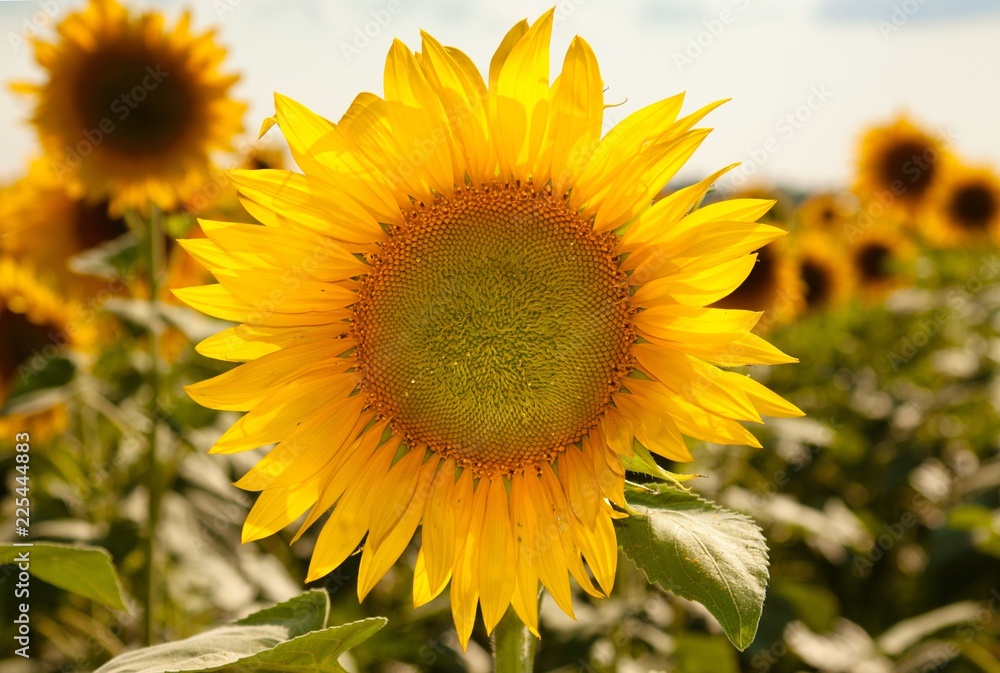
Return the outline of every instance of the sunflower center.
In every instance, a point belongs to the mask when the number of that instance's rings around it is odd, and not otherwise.
[[[125,43],[112,46],[91,53],[78,65],[80,74],[73,92],[81,133],[100,138],[99,144],[104,144],[113,153],[136,157],[156,156],[182,139],[189,130],[189,120],[198,116],[191,111],[196,102],[183,67],[167,54],[154,54],[142,45]]]
[[[357,358],[371,406],[411,443],[423,444],[483,473],[509,473],[553,458],[565,447],[580,439],[595,423],[629,368],[629,347],[633,339],[626,279],[613,252],[614,236],[595,234],[587,221],[546,192],[536,193],[529,187],[497,183],[460,192],[431,206],[416,206],[372,261],[374,267],[363,283],[352,319],[358,339]]]
[[[921,142],[909,140],[901,142],[888,149],[883,158],[881,166],[881,176],[885,186],[891,189],[893,184],[899,182],[902,186],[901,199],[909,201],[919,200],[933,183],[936,172],[935,162],[937,158],[933,149]]]
[[[879,243],[871,243],[858,250],[855,257],[856,265],[863,281],[877,281],[889,278],[891,274],[889,265],[891,260],[891,251],[886,245]]]
[[[831,280],[829,271],[825,267],[810,260],[804,260],[801,266],[801,279],[805,286],[804,300],[808,308],[815,308],[827,304],[831,295]]]
[[[964,186],[956,190],[949,203],[950,216],[963,228],[972,231],[981,231],[987,229],[997,211],[998,205],[991,190],[983,185],[974,184]]]
[[[61,340],[66,337],[57,326],[50,324],[38,324],[31,321],[22,313],[11,310],[3,305],[0,309],[0,406],[4,403],[20,367],[31,358],[36,351],[40,351],[47,345]]]

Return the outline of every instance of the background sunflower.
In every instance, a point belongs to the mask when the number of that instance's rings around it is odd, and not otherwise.
[[[992,169],[983,166],[977,167],[955,165],[948,171],[932,195],[933,201],[924,220],[925,235],[934,243],[941,246],[995,244],[1000,242],[1000,179]]]
[[[862,137],[859,148],[858,171],[855,190],[864,203],[878,203],[881,211],[906,219],[912,223],[915,212],[926,203],[934,188],[938,183],[949,159],[946,147],[942,140],[917,127],[909,118],[903,116],[888,125],[869,128]]]
[[[40,439],[48,438],[66,426],[66,412],[63,404],[65,396],[57,389],[71,377],[73,365],[68,358],[72,354],[82,356],[94,345],[93,316],[73,301],[58,295],[39,282],[32,270],[7,259],[0,258],[0,428],[11,434],[24,431],[34,432]]]
[[[215,44],[212,33],[193,34],[190,15],[185,12],[175,26],[166,27],[164,17],[157,13],[132,14],[114,0],[93,0],[82,10],[65,16],[59,27],[59,39],[54,42],[34,41],[35,57],[47,75],[43,84],[19,83],[14,88],[34,98],[32,122],[37,129],[51,170],[73,196],[95,202],[107,201],[113,215],[120,215],[126,206],[147,211],[152,204],[169,210],[198,188],[208,176],[211,152],[229,149],[232,137],[241,130],[245,105],[228,97],[237,77],[219,71],[226,52]]]

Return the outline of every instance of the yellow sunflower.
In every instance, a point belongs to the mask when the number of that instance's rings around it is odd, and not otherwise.
[[[109,216],[106,202],[91,203],[70,196],[44,160],[37,160],[32,163],[26,176],[0,190],[0,253],[29,263],[35,268],[40,281],[58,288],[61,293],[80,299],[94,297],[104,290],[110,295],[122,292],[125,288],[119,284],[74,273],[70,266],[70,259],[81,252],[115,239],[128,231],[123,218]]]
[[[765,331],[777,323],[789,322],[804,309],[801,284],[796,263],[783,239],[779,239],[763,247],[755,253],[757,258],[750,273],[740,286],[727,296],[714,303],[713,307],[727,309],[737,309],[763,312],[763,316],[754,329],[759,333]]]
[[[933,195],[933,206],[924,222],[924,233],[929,240],[940,246],[967,245],[986,242],[992,239],[1000,243],[1000,178],[988,167],[953,166],[946,174]]]
[[[855,221],[859,213],[857,201],[850,194],[836,193],[820,193],[807,198],[797,207],[794,217],[797,227],[803,230],[819,229],[830,232],[839,233]]]
[[[941,140],[923,131],[905,117],[901,117],[890,125],[871,128],[864,134],[859,147],[858,173],[855,188],[856,193],[865,202],[873,217],[900,217],[910,220],[918,209],[927,203],[928,196],[940,179],[943,164],[949,159]]]
[[[66,414],[61,395],[48,393],[27,393],[20,397],[11,398],[22,389],[31,390],[35,377],[41,375],[50,360],[69,351],[85,351],[93,340],[93,318],[70,300],[56,294],[39,282],[32,271],[10,259],[2,258],[0,262],[0,431],[11,437],[15,432],[30,432],[39,442],[66,427]]]
[[[854,281],[853,269],[846,253],[848,245],[836,237],[818,232],[807,232],[796,238],[794,245],[797,273],[801,290],[803,310],[810,313],[840,305],[849,298]]]
[[[229,99],[230,89],[239,77],[219,72],[226,52],[215,43],[213,33],[193,34],[187,12],[174,26],[166,27],[163,15],[148,12],[135,17],[114,0],[92,0],[83,10],[70,14],[58,25],[58,42],[35,41],[35,58],[48,74],[43,84],[20,83],[15,88],[36,98],[33,120],[54,173],[66,183],[73,196],[93,201],[109,201],[113,215],[130,206],[144,211],[152,204],[169,210],[203,183],[208,173],[210,152],[228,149],[232,137],[240,131],[245,105]]]
[[[715,442],[760,446],[740,422],[802,412],[748,377],[716,366],[794,361],[750,332],[761,313],[703,308],[731,292],[749,274],[756,250],[785,232],[756,222],[772,202],[736,199],[694,209],[721,172],[650,205],[652,198],[698,147],[709,131],[693,128],[717,103],[680,118],[681,95],[639,109],[602,137],[603,85],[594,53],[579,36],[572,41],[558,79],[548,82],[552,10],[533,24],[521,21],[503,38],[485,81],[467,56],[425,34],[418,55],[396,40],[386,60],[383,98],[362,92],[336,124],[279,94],[275,118],[302,173],[274,170],[231,172],[245,205],[265,226],[202,221],[207,239],[184,243],[220,283],[176,292],[192,307],[241,324],[198,344],[206,356],[247,363],[187,389],[192,398],[212,408],[249,412],[217,440],[213,452],[230,453],[278,443],[237,485],[261,493],[244,526],[245,541],[272,535],[308,511],[298,536],[333,508],[317,539],[307,579],[329,574],[363,543],[357,591],[362,600],[398,559],[420,525],[422,532],[413,588],[415,605],[426,603],[450,585],[451,607],[462,645],[467,645],[479,606],[490,633],[510,606],[536,635],[538,583],[572,616],[570,576],[591,596],[608,595],[618,561],[614,518],[625,516],[623,455],[631,455],[634,441],[673,461],[691,460],[684,435]]]
[[[916,249],[899,228],[889,223],[883,222],[874,225],[851,241],[850,254],[852,273],[857,289],[863,298],[872,301],[880,300],[892,290],[906,285],[910,279],[908,264],[915,255]]]

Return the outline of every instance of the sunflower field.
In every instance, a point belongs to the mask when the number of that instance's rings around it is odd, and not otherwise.
[[[4,84],[20,121],[4,138],[31,143],[0,186],[0,672],[9,673],[536,671],[727,673],[1000,673],[1000,173],[913,111],[888,110],[854,130],[850,181],[807,189],[739,174],[737,147],[725,169],[691,173],[721,101],[698,99],[651,80],[652,103],[628,107],[600,67],[607,41],[573,25],[584,0],[541,6],[515,24],[488,22],[490,58],[421,30],[416,45],[389,36],[395,15],[419,9],[391,0],[331,51],[349,62],[375,41],[389,50],[367,90],[349,89],[346,110],[276,92],[266,117],[254,119],[222,20],[242,3],[218,0],[207,16],[136,0],[4,2],[11,50],[24,49],[32,76]],[[712,46],[751,2],[734,0],[673,58],[680,71]],[[924,3],[896,4],[882,37],[902,29]],[[572,34],[565,52],[550,45],[566,23]],[[323,87],[343,87],[314,65]]]

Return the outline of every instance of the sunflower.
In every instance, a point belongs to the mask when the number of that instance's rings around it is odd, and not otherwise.
[[[947,172],[933,195],[934,205],[925,221],[925,233],[928,239],[941,246],[969,245],[989,241],[991,237],[995,241],[1000,242],[1000,180],[990,168],[983,166],[976,167],[956,166]]]
[[[759,333],[778,323],[788,322],[801,312],[803,305],[802,291],[796,264],[783,240],[779,239],[758,250],[755,254],[757,258],[750,273],[740,286],[731,293],[713,304],[716,308],[761,311],[764,315],[755,328]]]
[[[906,284],[909,278],[907,263],[912,260],[915,254],[915,248],[898,227],[885,222],[875,224],[851,242],[850,257],[855,284],[863,297],[869,300],[879,300],[891,291]]]
[[[280,94],[272,121],[279,126],[302,172],[234,170],[230,175],[249,211],[267,226],[202,221],[207,238],[183,244],[213,272],[219,284],[176,291],[185,302],[211,315],[241,323],[198,344],[203,355],[247,364],[186,389],[196,401],[213,408],[249,412],[217,440],[212,452],[230,453],[278,443],[237,485],[261,493],[244,526],[245,541],[272,535],[308,511],[296,537],[333,508],[316,541],[307,579],[317,579],[338,567],[363,541],[357,591],[362,600],[401,556],[419,525],[422,531],[413,584],[414,605],[425,604],[450,585],[452,611],[463,648],[468,643],[479,605],[489,633],[510,607],[536,635],[538,583],[572,616],[570,576],[593,597],[609,594],[616,573],[617,547],[613,518],[626,516],[622,456],[632,455],[634,441],[673,461],[691,460],[683,435],[728,444],[760,444],[739,422],[802,412],[745,375],[716,367],[794,361],[750,332],[761,313],[704,307],[731,292],[751,272],[753,251],[784,234],[783,229],[755,223],[772,202],[736,199],[692,210],[723,171],[649,204],[708,134],[695,126],[717,103],[680,118],[681,95],[641,108],[602,137],[603,87],[594,53],[579,36],[570,45],[558,80],[548,84],[552,9],[532,25],[522,20],[504,37],[485,82],[467,56],[425,34],[419,55],[395,40],[387,57],[383,98],[362,92],[336,125]]]
[[[805,311],[810,313],[840,305],[849,298],[854,281],[853,270],[845,255],[847,244],[835,237],[817,232],[810,232],[797,237],[794,244],[794,252],[798,277],[801,289],[802,305]]]
[[[945,147],[940,140],[920,129],[904,116],[889,125],[871,128],[865,134],[860,142],[858,172],[855,190],[864,202],[871,204],[870,209],[879,208],[879,212],[870,213],[876,217],[886,215],[911,220],[918,209],[927,203],[928,196],[940,179],[943,164],[947,162]]]
[[[220,72],[219,67],[226,52],[215,43],[213,33],[192,34],[189,15],[185,12],[175,26],[167,27],[161,14],[148,12],[135,17],[114,0],[92,0],[85,9],[68,15],[58,26],[59,42],[35,41],[36,60],[48,73],[43,84],[20,83],[14,88],[36,98],[32,120],[54,171],[75,197],[86,197],[89,202],[109,201],[113,215],[130,206],[144,211],[152,204],[169,210],[203,183],[209,171],[209,152],[228,149],[231,138],[240,131],[245,105],[229,99],[229,91],[239,77]]]
[[[11,433],[28,431],[40,441],[65,427],[66,414],[61,395],[36,391],[37,380],[51,360],[69,351],[85,351],[93,339],[93,327],[89,316],[70,300],[55,293],[39,282],[32,270],[4,257],[0,262],[0,431]]]
[[[804,230],[820,229],[828,232],[839,233],[855,221],[858,215],[858,205],[856,201],[851,195],[840,193],[821,193],[806,198],[796,209],[794,218],[797,226]]]
[[[113,293],[120,288],[103,280],[83,277],[70,269],[70,259],[81,252],[118,238],[128,230],[123,218],[109,216],[107,202],[91,203],[70,196],[44,160],[35,160],[30,166],[26,176],[0,190],[0,254],[28,261],[38,270],[39,281],[58,288],[60,292],[80,299],[97,296],[103,289]]]

